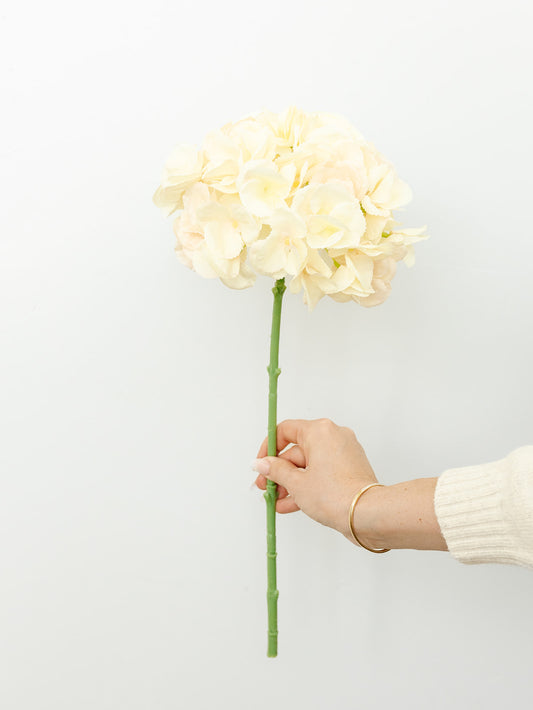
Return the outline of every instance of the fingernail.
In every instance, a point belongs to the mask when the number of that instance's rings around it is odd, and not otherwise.
[[[263,459],[255,459],[252,464],[252,469],[263,475],[268,476],[270,469],[270,461]]]

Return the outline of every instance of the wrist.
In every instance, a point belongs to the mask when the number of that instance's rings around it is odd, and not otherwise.
[[[387,508],[387,501],[390,487],[381,484],[378,486],[373,486],[364,492],[358,500],[352,514],[352,524],[358,540],[365,546],[375,549],[380,549],[388,547],[385,543],[386,533],[383,523],[385,518],[384,512]],[[348,527],[348,538],[357,545]]]
[[[435,550],[447,550],[447,545],[439,526],[434,507],[434,497],[437,478],[422,478],[387,486],[376,486],[369,489],[362,495],[355,506],[352,518],[354,529],[359,540],[365,545],[372,548]]]

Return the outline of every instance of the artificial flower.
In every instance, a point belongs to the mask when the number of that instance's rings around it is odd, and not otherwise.
[[[253,285],[257,273],[277,279],[288,277],[290,290],[295,293],[303,290],[304,301],[311,310],[325,294],[338,302],[352,300],[364,306],[377,305],[388,297],[398,261],[403,261],[410,267],[414,262],[414,244],[426,238],[425,229],[406,228],[398,223],[393,212],[407,204],[412,196],[411,189],[397,174],[392,164],[343,116],[325,112],[308,113],[292,105],[280,114],[268,111],[252,113],[207,134],[200,147],[184,144],[176,147],[165,165],[160,185],[154,195],[154,202],[167,214],[178,213],[174,225],[177,255],[184,264],[206,278],[218,278],[228,287],[241,289]]]

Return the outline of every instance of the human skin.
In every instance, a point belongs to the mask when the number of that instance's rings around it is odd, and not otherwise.
[[[255,483],[261,489],[265,490],[267,477],[278,484],[277,512],[283,514],[300,510],[316,521],[338,531],[355,544],[349,526],[348,516],[351,503],[356,493],[365,486],[378,480],[355,433],[347,427],[337,425],[329,419],[306,420],[291,419],[280,422],[277,427],[277,457],[267,456],[267,437],[261,444],[253,467],[258,473]],[[356,504],[352,520],[358,538],[364,545],[372,548],[436,550],[448,550],[434,510],[434,496],[437,477],[415,479],[391,485],[371,487],[361,496]]]

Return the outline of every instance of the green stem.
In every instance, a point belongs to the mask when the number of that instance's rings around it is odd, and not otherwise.
[[[267,524],[267,598],[268,620],[268,644],[267,657],[276,657],[278,633],[277,622],[277,602],[279,594],[277,587],[276,556],[276,515],[275,506],[278,493],[277,486],[273,481],[267,480],[267,487],[264,496],[266,500]],[[276,436],[277,424],[277,381],[281,371],[278,365],[280,328],[282,297],[286,289],[284,278],[277,280],[272,290],[274,297],[270,346],[270,362],[267,368],[269,375],[268,435],[268,456],[277,456]]]

